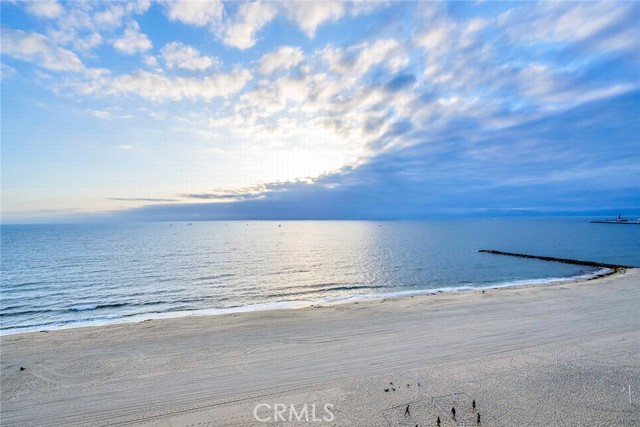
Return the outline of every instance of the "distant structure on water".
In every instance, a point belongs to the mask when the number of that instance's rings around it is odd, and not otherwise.
[[[622,218],[620,212],[616,220],[601,220],[591,221],[591,223],[613,224],[640,224],[640,219],[634,220],[630,220]]]

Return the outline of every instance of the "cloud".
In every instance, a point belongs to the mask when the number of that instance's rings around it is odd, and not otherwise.
[[[125,74],[113,77],[103,76],[87,82],[78,82],[70,84],[72,88],[83,94],[101,96],[110,95],[114,96],[135,95],[153,101],[178,101],[183,99],[198,100],[210,100],[217,97],[226,98],[240,91],[253,76],[246,70],[238,68],[229,73],[222,73],[214,74],[201,78],[171,77],[146,71],[139,70],[131,74]]]
[[[142,14],[146,12],[150,8],[151,4],[151,0],[137,0],[135,1],[127,2],[125,6],[126,7],[128,12],[139,14]]]
[[[626,3],[592,2],[583,3],[539,2],[506,11],[498,18],[498,22],[504,26],[510,36],[517,41],[533,43],[542,41],[547,42],[569,42],[574,43],[587,42],[582,46],[586,49],[592,49],[609,51],[622,50],[637,50],[640,43],[637,26],[629,25],[632,21],[637,23],[640,18],[640,8],[637,3],[631,2]]]
[[[180,197],[184,198],[200,200],[237,201],[240,200],[246,200],[259,198],[263,198],[266,193],[273,191],[277,184],[261,184],[235,190],[226,190],[222,189],[207,193],[193,193],[181,194]]]
[[[167,44],[154,36],[156,51],[131,15],[147,10],[150,3],[66,3],[54,21],[33,20],[47,35],[3,28],[3,60],[25,79],[30,68],[14,64],[13,58],[24,60],[46,69],[32,71],[36,82],[65,97],[71,91],[88,115],[104,119],[125,118],[118,111],[91,106],[91,99],[131,99],[143,119],[153,115],[166,132],[184,132],[200,141],[199,154],[210,144],[225,150],[224,161],[247,162],[238,152],[251,156],[270,179],[282,172],[286,179],[314,175],[313,184],[292,184],[255,193],[245,191],[229,192],[195,188],[180,197],[203,201],[240,201],[261,210],[260,198],[284,200],[292,207],[317,194],[329,201],[361,200],[362,206],[377,213],[405,191],[442,207],[451,201],[450,193],[463,198],[462,189],[471,193],[470,204],[486,199],[498,207],[500,198],[518,204],[509,191],[528,191],[540,195],[536,179],[548,188],[573,183],[595,184],[587,178],[590,171],[608,183],[607,174],[631,176],[624,158],[609,158],[603,166],[580,151],[581,141],[561,129],[571,129],[588,141],[592,137],[577,124],[594,120],[600,127],[587,127],[593,135],[607,124],[601,120],[608,101],[639,89],[640,33],[636,22],[640,15],[639,3],[485,3],[481,4],[393,3],[370,20],[350,18],[386,5],[375,3],[332,2],[326,3],[230,3],[189,1],[160,3],[174,35]],[[146,52],[117,63],[99,47],[105,40],[128,53]],[[567,113],[595,101],[603,110],[584,110],[584,118]],[[411,211],[423,212],[427,204],[401,199]],[[334,24],[331,29],[350,31],[336,35],[318,31],[322,25]],[[298,27],[313,39],[293,44]],[[615,144],[637,143],[633,136],[619,134]],[[594,142],[588,143],[590,153],[608,153]],[[85,63],[112,67],[110,71],[87,69]],[[196,45],[192,37],[208,39],[210,45]],[[574,158],[587,167],[572,165],[566,158]],[[568,121],[566,125],[549,117],[554,114]],[[496,188],[496,198],[488,194],[483,188]],[[158,109],[157,102],[177,102]],[[211,52],[225,59],[224,68]],[[372,195],[358,200],[358,191]],[[347,165],[338,173],[319,176]],[[602,141],[610,141],[609,135],[598,134]],[[621,123],[610,115],[610,123]]]
[[[129,151],[133,150],[134,148],[133,146],[126,144],[122,144],[117,146],[117,148],[118,148]]]
[[[148,56],[144,56],[143,61],[144,65],[148,67],[149,69],[155,73],[162,73],[163,69],[161,68],[157,59],[155,56],[147,55]]]
[[[240,194],[232,193],[226,194],[204,193],[191,193],[189,194],[181,194],[181,198],[182,197],[190,199],[207,200],[221,200],[225,201],[234,200],[244,200],[250,198],[256,198],[257,196],[253,194]]]
[[[219,66],[220,61],[214,57],[201,56],[198,50],[190,46],[185,45],[179,42],[175,41],[164,46],[162,50],[162,55],[166,65],[170,69],[179,68],[194,71],[204,71],[210,68]]]
[[[127,198],[117,197],[113,197],[111,198],[107,198],[107,200],[119,201],[132,202],[177,202],[180,200],[178,199],[156,198]]]
[[[425,122],[443,114],[449,116],[464,114],[477,117],[488,127],[512,124],[530,115],[547,111],[561,111],[599,98],[627,92],[639,86],[631,64],[634,53],[612,55],[614,48],[608,52],[593,47],[615,35],[625,34],[633,27],[628,20],[636,6],[595,3],[559,3],[541,2],[513,7],[496,17],[486,16],[482,18],[454,19],[448,8],[429,3],[422,18],[425,22],[423,31],[416,33],[413,43],[424,51],[425,65],[420,87],[426,88],[431,99],[415,112],[416,119]],[[584,34],[549,28],[565,28],[567,15],[577,27],[586,19]],[[616,82],[602,77],[611,74],[611,69],[616,69]],[[589,20],[582,15],[587,9],[591,11]],[[601,11],[603,19],[596,19],[596,9]]]
[[[12,67],[9,66],[4,63],[1,63],[0,74],[0,80],[4,80],[9,79],[17,75],[17,71]]]
[[[493,64],[495,52],[492,45],[484,42],[482,30],[489,24],[485,21],[477,18],[464,22],[459,22],[448,16],[447,10],[439,5],[430,5],[424,12],[426,23],[421,31],[417,32],[412,41],[418,47],[422,49],[425,55],[426,65],[424,69],[424,76],[435,84],[464,86],[472,82],[480,83],[484,81],[479,79],[489,71],[499,69],[499,64]]]
[[[289,18],[311,39],[315,38],[317,30],[321,25],[331,22],[335,22],[347,15],[354,16],[367,14],[380,7],[388,5],[386,1],[352,1],[332,0],[319,2],[309,1],[294,1],[296,0],[282,3]]]
[[[410,132],[412,122],[401,115],[411,113],[406,106],[412,96],[409,89],[418,82],[414,75],[400,73],[387,77],[389,73],[406,67],[408,59],[407,51],[394,39],[381,39],[359,44],[348,48],[334,48],[329,46],[308,54],[307,58],[296,48],[286,46],[264,55],[257,65],[257,69],[269,76],[279,70],[295,65],[295,70],[285,75],[259,80],[254,87],[241,95],[229,115],[221,115],[209,122],[215,129],[224,129],[248,141],[260,141],[280,147],[295,147],[306,152],[299,158],[304,160],[309,152],[318,155],[313,146],[335,146],[335,154],[329,155],[328,149],[321,155],[327,171],[340,166],[335,160],[354,161],[363,151],[400,142],[403,134]],[[375,77],[371,83],[362,80],[363,75]],[[309,170],[323,172],[317,165]],[[377,121],[379,126],[371,126],[372,121]],[[313,145],[308,136],[314,134]]]
[[[299,47],[283,46],[270,53],[263,55],[259,62],[258,68],[260,73],[267,75],[279,70],[287,70],[300,64],[304,59],[304,55],[302,51]]]
[[[63,8],[57,1],[53,0],[41,0],[39,1],[32,1],[25,4],[27,12],[35,16],[40,17],[47,18],[51,19],[60,16],[63,12]]]
[[[226,21],[222,30],[221,39],[226,44],[241,49],[247,49],[255,45],[256,41],[255,34],[275,17],[277,13],[277,10],[273,3],[268,2],[256,1],[257,2],[245,3],[241,3],[234,18]]]
[[[85,36],[76,38],[73,42],[73,48],[78,51],[83,52],[87,52],[93,49],[102,44],[103,40],[102,35],[98,32],[90,32]]]
[[[152,48],[152,44],[149,38],[144,34],[139,32],[139,24],[135,21],[131,21],[128,25],[122,37],[117,39],[113,42],[113,46],[119,51],[130,55],[139,52],[144,52]]]
[[[112,118],[111,114],[109,111],[101,110],[88,110],[89,113],[93,116],[100,119],[107,120],[111,120]],[[119,146],[120,148],[124,148],[124,146]],[[125,147],[130,147],[131,149],[134,147],[127,146]]]
[[[119,5],[115,5],[96,13],[94,16],[94,22],[101,27],[109,27],[116,28],[120,26],[125,15],[125,8]]]
[[[528,96],[540,103],[545,110],[565,109],[569,106],[578,105],[601,98],[610,97],[623,93],[631,91],[639,86],[640,84],[631,82],[627,83],[610,84],[603,87],[599,86],[587,87],[582,84],[576,84],[575,77],[566,71],[560,70],[552,70],[543,65],[533,63],[528,65],[518,72],[517,77],[523,95]]]
[[[411,33],[413,44],[391,37],[375,38],[342,47],[329,46],[296,57],[293,47],[284,47],[262,56],[256,67],[265,78],[240,96],[230,112],[220,114],[209,123],[218,130],[225,130],[249,140],[267,142],[275,147],[294,146],[295,137],[302,143],[304,136],[296,134],[296,128],[321,137],[322,143],[341,142],[343,150],[354,150],[343,159],[353,159],[353,152],[358,153],[363,161],[399,147],[411,147],[424,141],[448,138],[475,140],[484,132],[516,125],[551,112],[561,112],[587,102],[627,93],[638,87],[631,79],[614,82],[600,78],[605,65],[593,57],[581,66],[582,75],[563,64],[557,64],[545,57],[554,46],[545,46],[523,61],[513,61],[514,55],[522,47],[497,36],[502,30],[491,17],[454,19],[444,7],[428,5],[428,13],[415,19],[426,19],[425,30]],[[278,70],[296,69],[285,75],[274,74]],[[616,59],[605,69],[618,69]]]
[[[225,16],[225,6],[220,0],[179,0],[177,1],[164,1],[165,13],[170,20],[201,27],[208,26],[214,35],[224,44],[243,50],[254,46],[256,42],[256,33],[259,31],[277,15],[277,8],[275,3],[259,1],[238,3],[237,9],[234,15]]]
[[[11,29],[3,26],[1,32],[2,55],[9,55],[21,60],[31,62],[43,68],[54,71],[66,71],[81,72],[85,71],[85,67],[78,57],[72,52],[63,48],[58,47],[42,34]]]
[[[65,2],[60,14],[47,23],[46,33],[50,40],[61,46],[67,46],[80,53],[89,56],[90,52],[102,44],[105,38],[108,40],[112,38],[113,31],[121,27],[125,21],[129,20],[133,15],[146,13],[150,6],[150,0],[139,0],[126,2]],[[30,5],[42,3],[39,1],[25,2]]]
[[[406,50],[396,39],[381,39],[371,42],[363,43],[346,48],[338,48],[326,47],[321,53],[322,58],[328,65],[330,70],[343,76],[357,78],[365,74],[374,66],[381,65],[389,71],[394,72],[400,71],[409,64],[409,58]]]
[[[407,147],[397,147],[372,158],[356,167],[345,167],[338,171],[320,176],[312,180],[269,183],[251,190],[223,191],[180,195],[200,200],[215,200],[216,203],[179,204],[172,206],[149,206],[121,212],[124,219],[169,220],[184,218],[213,219],[382,219],[423,218],[432,215],[455,213],[534,211],[589,211],[614,206],[634,206],[638,196],[637,182],[640,177],[637,165],[640,160],[637,145],[640,124],[634,116],[640,93],[636,92],[590,103],[560,113],[550,113],[542,117],[484,134],[475,140],[445,137],[449,132],[444,130],[442,139],[432,139]],[[604,141],[613,141],[618,149],[612,151]]]
[[[305,2],[306,1],[289,1],[284,4],[289,16],[309,38],[314,38],[318,27],[324,23],[339,20],[345,13],[345,3],[341,1]]]
[[[174,1],[164,1],[165,11],[168,18],[173,21],[179,21],[185,24],[199,26],[217,24],[221,21],[224,11],[224,7],[221,1],[217,0],[178,0]]]

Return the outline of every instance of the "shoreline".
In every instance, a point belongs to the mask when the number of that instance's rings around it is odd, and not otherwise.
[[[173,311],[162,313],[149,313],[96,321],[73,321],[68,324],[51,327],[44,325],[39,325],[25,328],[21,330],[9,329],[0,332],[0,338],[17,335],[74,329],[97,328],[114,325],[138,323],[153,320],[164,320],[197,317],[221,316],[245,313],[266,312],[282,310],[298,310],[320,305],[325,306],[350,304],[387,299],[397,299],[436,295],[446,293],[456,293],[477,292],[490,290],[547,286],[554,286],[569,283],[585,282],[623,273],[627,270],[637,268],[628,266],[602,265],[599,270],[589,274],[582,274],[574,276],[531,279],[522,279],[513,281],[493,283],[485,286],[476,286],[464,285],[455,287],[451,286],[433,289],[411,290],[377,294],[354,295],[338,298],[328,299],[288,301],[278,301],[270,303],[262,303],[226,308],[211,308],[182,311]]]
[[[442,427],[452,427],[448,407],[457,406],[459,420],[475,426],[470,401],[477,400],[483,427],[522,425],[546,427],[573,425],[638,425],[640,421],[640,376],[640,318],[636,315],[640,300],[640,268],[624,270],[593,280],[492,289],[487,291],[459,292],[308,307],[297,310],[279,310],[157,320],[88,328],[61,329],[47,333],[25,333],[1,337],[1,415],[3,426],[97,426],[130,425],[154,427],[195,426],[295,426],[434,425],[437,416],[443,420]],[[303,405],[333,405],[333,422],[260,422],[254,416],[257,405],[281,405],[301,411]],[[263,406],[258,416],[265,418],[270,414]],[[405,416],[405,406],[411,406],[411,415]]]

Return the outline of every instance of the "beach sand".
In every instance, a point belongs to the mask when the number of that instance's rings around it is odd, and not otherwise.
[[[475,425],[478,411],[484,426],[640,426],[640,269],[631,270],[587,282],[448,293],[299,309],[147,321],[136,324],[124,324],[12,335],[1,337],[1,426],[263,426],[267,425],[316,426],[435,426],[438,415],[442,426]],[[289,419],[291,404],[300,415],[306,403],[308,420],[288,422],[259,422],[253,415],[257,404],[259,418],[274,420],[273,408],[286,407],[285,419]],[[451,406],[456,406],[456,421],[450,417]],[[471,400],[477,401],[477,412],[471,409]],[[314,403],[317,421],[312,421]]]

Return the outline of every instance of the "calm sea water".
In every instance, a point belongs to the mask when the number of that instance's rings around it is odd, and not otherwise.
[[[583,218],[518,219],[465,219],[410,222],[307,221],[287,222],[234,222],[154,223],[59,225],[8,225],[1,228],[1,263],[0,314],[2,334],[26,331],[199,314],[208,314],[307,305],[312,303],[505,285],[548,282],[596,274],[598,269],[477,253],[478,249],[491,249],[640,266],[640,226],[593,224]]]

